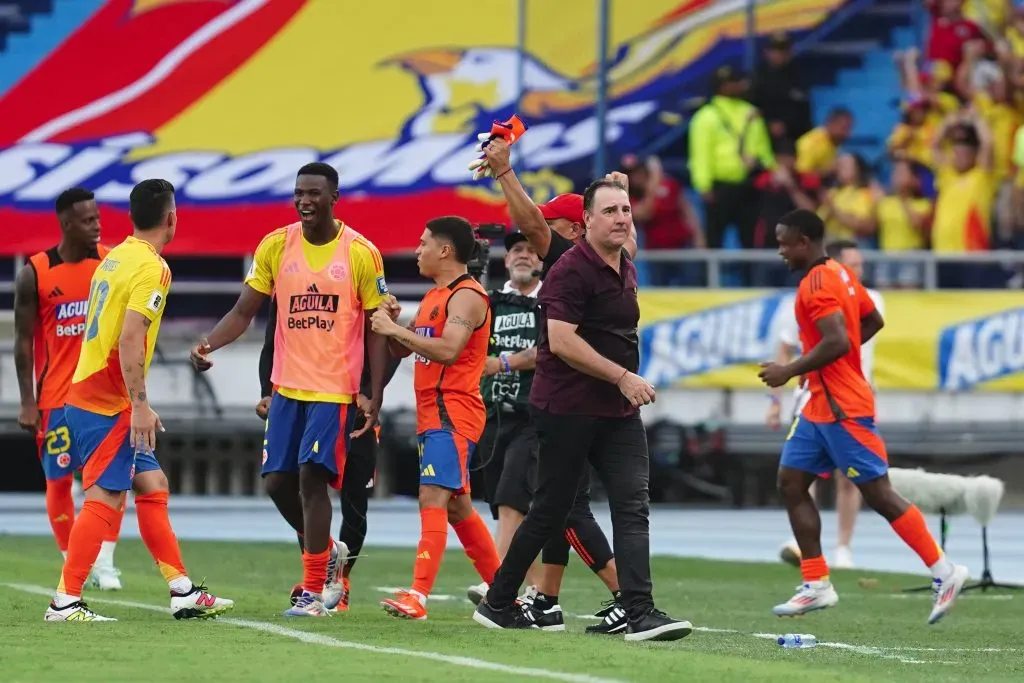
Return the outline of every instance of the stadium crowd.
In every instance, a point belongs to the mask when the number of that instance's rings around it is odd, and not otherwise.
[[[732,225],[743,249],[777,249],[773,228],[779,216],[795,208],[814,209],[826,222],[829,239],[853,240],[864,250],[888,252],[928,251],[945,256],[1002,249],[1024,250],[1024,9],[1009,0],[925,0],[930,21],[924,45],[894,55],[903,90],[899,95],[899,120],[888,135],[883,156],[872,160],[843,149],[858,124],[851,109],[832,108],[818,126],[812,126],[810,102],[788,35],[771,35],[757,71],[750,77],[726,65],[714,73],[711,97],[690,120],[687,166],[691,197],[679,181],[664,171],[658,158],[625,157],[642,246],[647,250],[727,247],[726,230]],[[955,288],[1019,288],[1024,281],[1021,268],[966,261],[938,265],[938,285]],[[920,288],[925,282],[921,259],[883,259],[868,267],[867,280],[879,288]],[[704,285],[704,276],[694,263],[648,262],[651,285]],[[736,266],[737,278],[747,285],[778,286],[790,284],[786,270],[770,262]]]

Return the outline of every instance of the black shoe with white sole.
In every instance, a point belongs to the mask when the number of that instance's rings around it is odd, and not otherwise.
[[[502,609],[496,609],[490,606],[485,599],[478,604],[473,616],[473,620],[484,627],[495,629],[536,629],[540,628],[535,622],[526,615],[522,605],[514,603]]]
[[[625,641],[672,641],[684,638],[692,632],[692,624],[687,621],[673,619],[663,612],[652,607],[641,617],[629,620],[625,632]]]
[[[626,629],[628,621],[627,613],[620,603],[614,600],[609,600],[602,609],[597,612],[593,615],[602,619],[599,623],[586,627],[586,633],[591,634],[600,634],[607,635],[620,634]]]
[[[553,602],[542,594],[538,594],[531,603],[521,603],[524,615],[539,628],[546,631],[565,631],[564,617],[560,606],[557,602]]]

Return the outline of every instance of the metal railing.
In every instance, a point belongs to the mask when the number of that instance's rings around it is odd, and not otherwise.
[[[884,251],[862,250],[869,271],[876,264],[912,264],[921,268],[921,288],[926,290],[947,289],[940,286],[939,268],[943,265],[984,265],[1024,269],[1024,251],[1006,250],[952,254],[938,254],[928,251]],[[638,265],[669,263],[703,265],[706,269],[703,287],[710,289],[723,288],[724,271],[735,265],[782,265],[779,255],[772,249],[693,249],[643,250],[638,251],[636,261]],[[236,294],[240,291],[242,282],[238,281],[210,280],[176,280],[172,282],[170,293],[182,295]],[[392,294],[401,299],[421,296],[431,287],[426,280],[419,282],[388,282]],[[500,245],[492,248],[490,254],[492,264],[501,262],[506,251]],[[14,293],[14,280],[0,281],[0,294]],[[389,258],[414,258],[412,252],[390,253]],[[252,257],[245,257],[246,264]]]

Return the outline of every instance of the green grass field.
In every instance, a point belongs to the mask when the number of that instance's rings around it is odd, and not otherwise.
[[[841,600],[836,608],[796,620],[771,616],[770,606],[787,598],[800,578],[791,567],[660,558],[653,560],[656,600],[663,609],[693,622],[699,630],[680,642],[661,644],[627,644],[621,638],[588,636],[582,631],[591,621],[571,616],[565,633],[487,631],[474,623],[464,588],[477,581],[463,553],[448,551],[426,622],[409,622],[388,617],[379,609],[380,587],[409,585],[413,552],[368,548],[353,573],[352,610],[328,619],[289,619],[281,616],[290,589],[302,572],[296,545],[183,542],[184,557],[195,581],[207,577],[211,591],[237,601],[230,617],[208,622],[178,622],[159,610],[168,608],[167,590],[140,541],[123,541],[116,554],[126,589],[117,594],[87,590],[86,600],[101,613],[119,618],[117,623],[46,624],[41,619],[61,566],[51,538],[0,537],[0,612],[3,624],[0,679],[7,682],[72,680],[95,681],[309,681],[325,675],[333,679],[461,682],[523,679],[577,681],[806,681],[1024,681],[1023,597],[993,594],[965,594],[949,617],[935,627],[926,626],[929,596],[893,597],[898,589],[922,584],[922,578],[856,571],[834,573]],[[574,559],[560,601],[570,616],[592,612],[606,596],[599,582]],[[814,633],[821,645],[807,650],[784,650],[765,635],[786,632]],[[879,578],[875,589],[860,588],[859,578]]]

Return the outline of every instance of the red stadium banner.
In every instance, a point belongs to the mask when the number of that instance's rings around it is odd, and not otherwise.
[[[264,234],[296,219],[290,200],[297,168],[310,161],[325,161],[339,170],[342,197],[336,213],[387,252],[414,248],[427,219],[455,213],[478,223],[508,221],[501,195],[491,179],[473,181],[467,166],[476,156],[476,134],[517,111],[531,128],[517,145],[523,160],[516,170],[538,202],[585,182],[596,144],[595,83],[591,54],[566,46],[594,44],[594,22],[578,20],[595,12],[592,0],[568,0],[531,6],[522,94],[518,90],[515,21],[497,23],[481,38],[478,22],[451,20],[473,16],[480,6],[471,0],[446,0],[437,11],[417,13],[415,22],[394,22],[382,4],[299,0],[83,0],[97,3],[97,11],[0,96],[0,254],[28,253],[51,246],[57,236],[52,202],[61,191],[77,185],[94,190],[100,203],[106,243],[128,234],[127,199],[132,184],[150,176],[169,179],[178,190],[179,230],[169,253],[235,255],[251,252]],[[664,116],[687,94],[702,93],[707,74],[746,37],[746,0],[650,0],[613,19],[618,42],[611,65],[607,135],[614,154],[638,150],[676,123]],[[844,0],[778,0],[759,8],[758,30],[807,30],[820,22]]]

